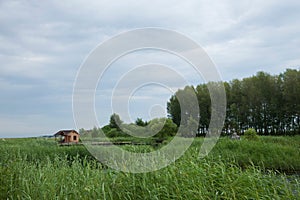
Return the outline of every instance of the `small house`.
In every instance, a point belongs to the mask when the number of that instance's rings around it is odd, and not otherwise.
[[[61,130],[54,134],[55,138],[58,137],[60,138],[60,143],[62,144],[77,143],[79,142],[79,138],[80,136],[78,132],[74,130]]]

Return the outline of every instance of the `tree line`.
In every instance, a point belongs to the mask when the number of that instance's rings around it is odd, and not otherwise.
[[[101,136],[105,136],[110,138],[119,137],[133,137],[131,136],[142,138],[147,138],[160,139],[164,140],[171,136],[175,136],[177,131],[177,127],[175,123],[171,119],[167,118],[155,118],[149,121],[145,121],[141,118],[137,118],[135,122],[127,124],[123,122],[118,114],[114,113],[110,117],[109,124],[104,126],[101,128],[96,127],[96,125],[93,129],[87,130],[82,128],[78,131],[81,135],[87,138],[100,138]]]
[[[252,128],[256,130],[261,135],[292,135],[300,133],[300,71],[295,69],[287,69],[285,72],[278,75],[273,75],[263,72],[259,72],[255,75],[241,80],[237,79],[227,82],[223,82],[225,89],[227,101],[226,106],[226,117],[222,134],[227,135],[235,131],[242,135],[247,129]],[[207,135],[209,126],[211,114],[211,101],[208,86],[215,83],[198,84],[196,87],[192,86],[187,86],[183,89],[178,90],[169,100],[167,104],[167,111],[169,116],[177,126],[188,123],[188,121],[182,121],[181,109],[179,98],[185,97],[187,102],[193,92],[197,97],[200,115],[198,116],[189,116],[198,122],[197,136]],[[190,119],[185,116],[184,119]]]

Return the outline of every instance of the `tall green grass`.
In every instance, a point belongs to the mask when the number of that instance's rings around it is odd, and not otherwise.
[[[284,142],[271,141],[266,138],[260,139],[259,143],[251,143],[247,141],[232,141],[222,137],[212,152],[204,159],[198,159],[199,148],[204,139],[196,139],[191,148],[179,159],[174,163],[163,169],[149,173],[137,174],[125,173],[104,167],[95,160],[93,160],[83,146],[59,147],[53,140],[35,139],[28,139],[0,141],[1,156],[0,161],[0,199],[130,199],[300,199],[300,185],[298,176],[288,177],[273,170],[269,170],[259,161],[254,161],[257,156],[254,151],[261,151],[265,160],[270,153],[278,153],[276,148],[286,148],[290,146],[295,147],[287,150],[295,151],[299,141],[291,145]],[[135,151],[141,151],[142,146],[127,146],[128,150]],[[297,158],[295,163],[289,163],[295,168],[298,164]],[[240,165],[243,160],[247,161],[242,168]],[[248,154],[248,158],[238,156],[243,154]],[[267,146],[266,150],[262,151],[262,146]],[[228,152],[233,152],[234,156]],[[293,152],[290,156],[294,156]]]
[[[221,156],[224,161],[233,161],[238,165],[242,167],[246,167],[253,164],[260,167],[264,169],[270,169],[288,173],[300,173],[300,136],[296,136],[292,137],[288,136],[284,137],[264,136],[260,136],[259,140],[255,141],[243,139],[240,141],[235,140],[231,140],[227,138],[221,138],[210,154],[210,157],[214,157]]]

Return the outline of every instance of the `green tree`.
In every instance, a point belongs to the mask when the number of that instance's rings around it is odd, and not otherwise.
[[[224,84],[227,100],[226,118],[223,133],[228,134],[230,129],[234,129],[243,134],[248,128],[253,128],[260,134],[270,135],[289,134],[300,134],[300,70],[288,69],[282,74],[278,75],[273,75],[263,72],[259,72],[255,75],[241,80],[236,79]],[[192,115],[194,119],[199,120],[198,135],[203,135],[207,134],[208,128],[210,123],[211,113],[215,112],[215,108],[211,108],[211,101],[210,94],[208,89],[210,85],[217,86],[221,83],[208,83],[199,85],[195,88],[188,86],[179,90],[172,96],[167,104],[167,109],[169,116],[177,126],[182,125],[186,125],[188,120],[188,116]],[[189,105],[185,111],[179,106],[183,102],[189,102],[194,90],[196,93],[200,110],[200,116],[196,116],[190,111],[198,105]]]
[[[200,112],[199,121],[199,135],[205,135],[208,131],[209,124],[211,116],[211,101],[207,84],[201,84],[196,87],[197,97],[199,105]]]
[[[158,138],[165,139],[170,136],[175,136],[177,131],[177,126],[171,119],[167,118],[155,118],[149,122],[149,128],[152,134],[150,135],[153,135]]]
[[[142,118],[137,118],[135,122],[136,125],[144,127],[145,126],[147,126],[148,122],[147,121],[143,121]]]
[[[187,86],[183,89],[180,89],[172,96],[167,104],[167,111],[169,115],[169,116],[177,126],[184,125],[186,125],[189,116],[193,116],[195,118],[199,117],[199,106],[197,100],[197,94],[195,88],[192,86]]]
[[[179,127],[180,132],[180,136],[187,137],[195,137],[197,135],[198,131],[198,125],[199,121],[195,119],[191,116],[188,119],[188,120],[186,125],[182,125],[182,127]]]
[[[79,134],[82,135],[85,133],[85,130],[82,128],[79,129]]]
[[[106,125],[101,128],[104,134],[107,134],[111,129],[110,125]]]
[[[300,131],[299,127],[300,125],[300,75],[300,71],[289,69],[283,74],[283,96],[285,103],[284,111],[286,114],[285,118],[286,124],[285,130],[295,133],[299,133]]]
[[[121,130],[121,126],[123,122],[120,118],[120,116],[118,114],[114,113],[113,113],[110,118],[109,127],[113,129],[114,128],[118,130],[119,131]]]
[[[112,128],[111,130],[110,128],[110,132],[109,130],[106,135],[108,135],[106,136],[112,138],[115,137],[120,137],[121,135],[120,134],[120,130],[119,132],[116,128]]]
[[[242,84],[240,80],[236,79],[235,79],[229,83],[230,96],[227,95],[227,119],[228,125],[231,129],[233,128],[237,130],[242,130],[246,120],[245,114],[246,108],[245,109],[245,104],[243,104],[244,96],[242,90]],[[227,91],[226,89],[226,93],[228,93]]]
[[[174,123],[178,126],[180,125],[181,117],[181,113],[179,101],[176,95],[172,95],[172,96],[169,101],[168,103],[167,101],[167,108],[168,116],[172,119]]]
[[[91,132],[91,136],[94,138],[98,137],[99,135],[99,131],[97,127],[95,126],[94,126]]]

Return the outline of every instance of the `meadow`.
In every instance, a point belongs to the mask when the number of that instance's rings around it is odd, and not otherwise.
[[[127,173],[113,170],[103,165],[93,158],[83,145],[61,147],[52,139],[37,138],[17,139],[0,139],[0,199],[300,199],[300,136],[281,137],[265,136],[260,136],[259,140],[255,141],[246,140],[234,141],[227,138],[221,138],[208,156],[200,160],[198,156],[200,148],[204,138],[196,138],[192,145],[181,158],[167,167],[157,171],[139,174]],[[151,151],[161,147],[145,145],[134,146],[126,145],[121,147],[140,152],[142,150]]]

